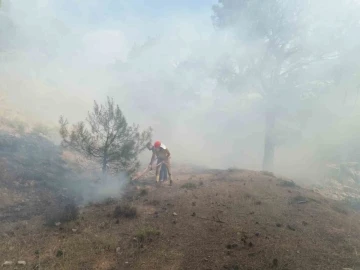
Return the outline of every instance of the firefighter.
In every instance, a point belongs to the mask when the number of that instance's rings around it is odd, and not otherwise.
[[[160,163],[163,163],[166,167],[168,172],[170,183],[171,186],[172,184],[171,166],[170,161],[170,153],[168,149],[164,144],[159,141],[156,141],[152,147],[150,143],[147,144],[148,149],[152,151],[152,155],[151,160],[149,166],[150,170],[152,168],[152,164],[155,160],[157,157],[156,176],[156,182],[158,183],[159,181]]]

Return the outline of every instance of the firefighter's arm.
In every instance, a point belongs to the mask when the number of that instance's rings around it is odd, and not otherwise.
[[[167,148],[166,150],[166,154],[167,158],[170,158],[170,152]]]

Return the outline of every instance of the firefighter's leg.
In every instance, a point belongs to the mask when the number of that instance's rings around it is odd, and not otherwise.
[[[164,164],[161,165],[160,174],[160,181],[166,181],[168,176],[167,169],[166,165]]]
[[[171,186],[172,184],[172,179],[171,168],[171,164],[169,159],[165,162],[163,163],[166,165],[168,172],[170,183]]]
[[[163,167],[164,171],[164,181],[167,181],[168,179],[168,171],[166,166],[164,163]]]
[[[157,166],[156,169],[156,175],[155,173],[156,177],[156,181],[158,184],[159,180],[159,176],[160,168],[159,167],[161,166]]]
[[[156,180],[157,184],[159,182],[161,165],[158,165],[162,162],[164,161],[158,158],[157,160],[156,173]]]

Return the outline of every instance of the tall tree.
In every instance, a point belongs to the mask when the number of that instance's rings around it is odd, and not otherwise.
[[[218,4],[213,6],[213,21],[215,26],[220,29],[228,29],[236,37],[238,47],[224,58],[218,69],[218,82],[223,86],[232,91],[244,91],[260,93],[266,105],[265,114],[265,131],[263,169],[273,171],[275,151],[277,139],[275,133],[277,120],[282,114],[299,109],[300,103],[308,98],[317,96],[334,83],[334,79],[329,77],[328,71],[330,63],[335,64],[341,52],[339,42],[353,25],[344,23],[332,25],[332,32],[325,31],[321,22],[317,21],[316,14],[311,12],[310,1],[292,0],[271,0],[267,1],[255,0],[219,0]],[[317,44],[312,41],[321,39],[316,36],[323,34],[321,30],[329,35],[322,39],[330,44]],[[322,69],[327,64],[326,70]]]
[[[146,143],[151,140],[152,132],[151,127],[141,133],[137,125],[129,126],[119,106],[114,104],[114,99],[108,98],[105,105],[100,105],[94,100],[93,111],[88,113],[87,119],[74,125],[69,132],[68,125],[68,121],[61,116],[59,122],[61,126],[60,130],[60,134],[62,138],[62,145],[85,155],[90,158],[97,160],[101,165],[103,173],[106,173],[110,164],[114,165],[117,171],[125,171],[132,173],[139,165],[138,156],[146,147]]]
[[[10,2],[6,1],[0,0],[0,53],[8,48],[12,41],[15,35],[14,36],[15,30],[16,30],[15,25],[12,19],[9,15],[10,6]]]

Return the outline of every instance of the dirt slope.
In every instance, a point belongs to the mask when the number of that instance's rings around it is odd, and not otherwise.
[[[79,220],[51,228],[43,226],[42,216],[35,216],[28,220],[9,220],[0,222],[0,260],[9,261],[26,260],[27,266],[15,266],[19,269],[160,269],[168,270],[173,269],[305,269],[360,269],[360,261],[356,253],[360,248],[360,234],[359,215],[334,201],[326,199],[318,194],[263,173],[247,171],[209,171],[194,173],[177,173],[174,186],[170,187],[165,183],[159,187],[153,184],[152,179],[141,180],[127,190],[121,201],[113,200],[83,208]],[[129,203],[137,208],[138,214],[137,218],[113,218],[115,206],[125,202]],[[10,265],[7,269],[15,269]]]

